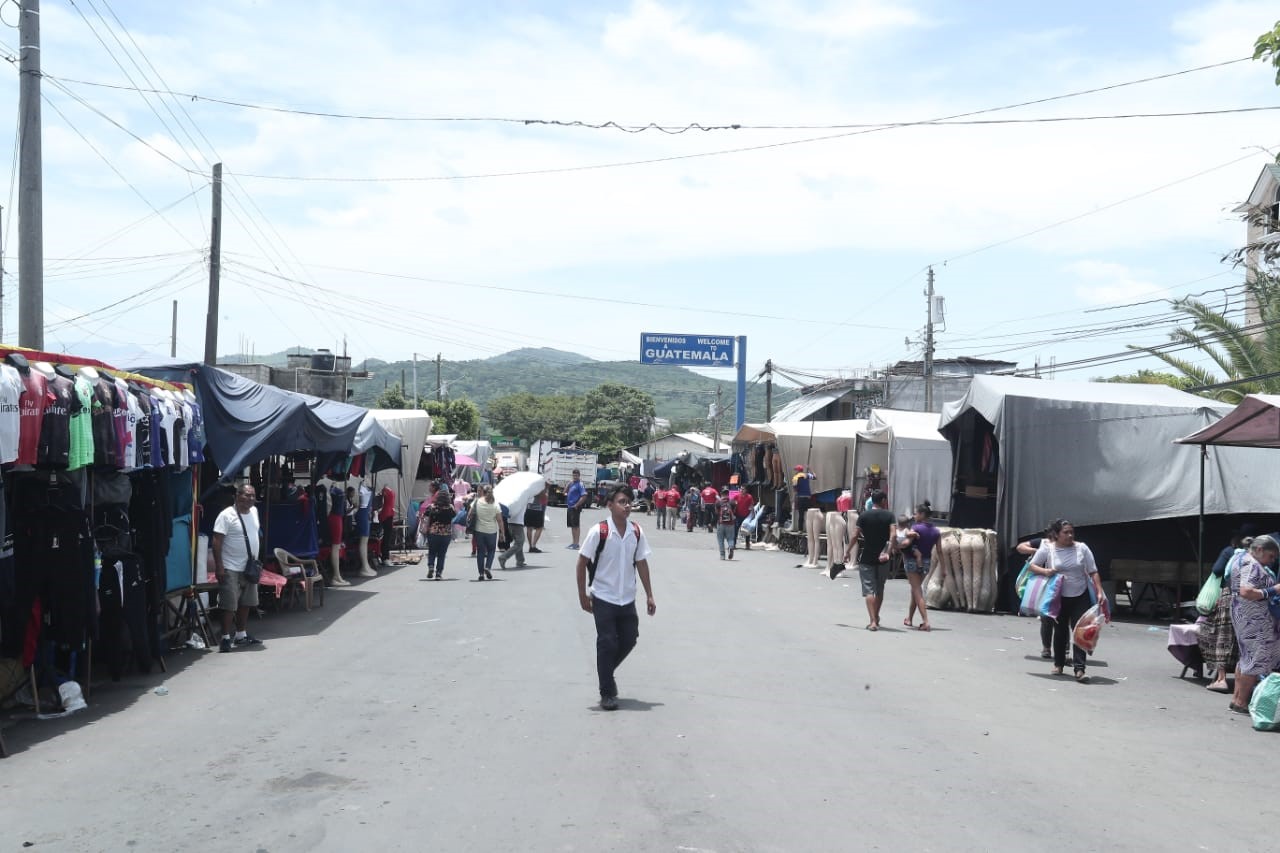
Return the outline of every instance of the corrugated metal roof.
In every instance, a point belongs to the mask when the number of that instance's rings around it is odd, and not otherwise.
[[[821,410],[847,393],[850,389],[846,387],[817,392],[803,396],[793,401],[773,415],[772,422],[800,421]]]

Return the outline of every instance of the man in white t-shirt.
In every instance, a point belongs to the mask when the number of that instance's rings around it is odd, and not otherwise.
[[[638,638],[638,616],[635,604],[637,575],[645,590],[648,615],[655,615],[656,606],[651,588],[648,561],[651,549],[639,525],[629,520],[634,493],[629,486],[619,485],[610,490],[606,504],[611,519],[605,523],[608,536],[601,545],[601,524],[589,527],[582,541],[576,568],[577,585],[582,609],[593,614],[597,632],[597,666],[602,710],[615,711],[618,707],[615,671],[634,647]],[[597,564],[588,589],[588,568],[592,560]]]
[[[256,493],[253,486],[245,484],[238,489],[234,504],[221,512],[214,521],[212,546],[215,564],[215,571],[219,584],[219,608],[222,612],[223,631],[218,651],[230,652],[234,646],[256,645],[261,643],[246,631],[249,608],[258,606],[258,583],[245,580],[244,573],[250,559],[260,559],[261,547],[259,519],[255,505]],[[235,627],[234,638],[232,634],[233,618]]]

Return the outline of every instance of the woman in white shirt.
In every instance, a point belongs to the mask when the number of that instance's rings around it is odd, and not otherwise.
[[[479,581],[492,580],[491,569],[495,557],[498,535],[505,525],[501,512],[501,506],[495,501],[492,486],[484,483],[479,489],[479,497],[475,500],[471,511],[474,515],[474,536],[477,546],[476,555]]]
[[[1073,524],[1060,518],[1049,526],[1046,537],[1032,559],[1031,570],[1037,574],[1048,576],[1062,574],[1061,605],[1059,615],[1054,626],[1053,639],[1054,674],[1062,674],[1065,666],[1066,650],[1075,623],[1093,605],[1089,590],[1091,585],[1098,600],[1104,595],[1093,555],[1087,545],[1075,541]],[[1081,683],[1087,683],[1085,650],[1073,644],[1073,667],[1075,679]]]

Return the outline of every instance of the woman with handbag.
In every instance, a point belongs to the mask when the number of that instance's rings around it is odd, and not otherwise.
[[[492,486],[488,484],[480,485],[479,496],[473,504],[468,526],[474,526],[475,533],[473,537],[477,546],[476,557],[479,581],[492,580],[491,569],[496,554],[499,532],[505,533],[500,505],[495,501]]]
[[[436,491],[434,501],[423,516],[427,543],[428,579],[442,580],[446,553],[452,538],[452,527],[455,513],[449,493],[443,490]]]
[[[1236,670],[1234,694],[1229,709],[1238,713],[1248,713],[1248,705],[1254,689],[1260,678],[1265,678],[1280,665],[1280,582],[1277,578],[1276,567],[1280,552],[1280,545],[1270,535],[1253,538],[1248,555],[1241,558],[1230,576],[1232,621],[1239,648],[1239,660]]]
[[[1030,569],[1033,573],[1047,576],[1062,575],[1060,609],[1054,626],[1053,639],[1053,674],[1060,675],[1064,672],[1067,645],[1071,638],[1074,624],[1092,605],[1089,589],[1091,584],[1098,601],[1104,597],[1094,557],[1087,545],[1075,541],[1073,524],[1059,518],[1049,525],[1046,539],[1032,558]],[[1078,683],[1088,683],[1086,672],[1086,650],[1073,644],[1073,675]]]

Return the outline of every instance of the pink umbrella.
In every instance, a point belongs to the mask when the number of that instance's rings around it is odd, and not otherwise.
[[[455,467],[468,466],[475,467],[479,467],[479,463],[473,458],[464,454],[458,454],[454,456]]]

